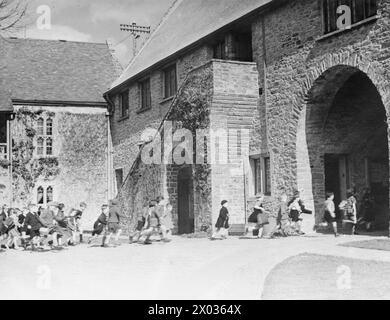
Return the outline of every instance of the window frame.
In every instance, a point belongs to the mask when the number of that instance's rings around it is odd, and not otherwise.
[[[45,188],[43,186],[39,186],[36,191],[36,197],[38,206],[39,205],[45,205]],[[39,200],[39,195],[42,194],[42,196]]]
[[[119,93],[118,97],[119,101],[120,120],[128,118],[130,113],[130,100],[129,98],[130,90],[128,89]],[[124,107],[125,105],[125,109]]]
[[[37,133],[35,143],[36,145],[35,154],[37,158],[54,157],[54,121],[52,117],[39,117],[36,123]]]
[[[344,31],[349,30],[362,24],[367,23],[378,18],[378,1],[376,0],[320,0],[321,2],[322,30],[322,36],[318,39],[326,38],[332,35],[337,34]],[[351,9],[352,18],[351,27],[346,29],[337,29],[336,25],[338,16],[336,12],[338,6],[343,5],[341,2],[348,2]],[[357,5],[356,5],[358,1],[362,1],[364,9],[364,15],[362,19],[356,20],[358,19],[356,16]],[[367,4],[371,9],[371,3],[374,2],[375,7],[376,11],[367,13]],[[335,11],[333,14],[329,14],[332,12],[332,9]],[[330,8],[331,3],[334,8]]]
[[[42,184],[44,185],[39,185],[36,189],[36,196],[37,204],[41,206],[46,206],[49,202],[54,201],[55,197],[54,196],[54,186],[52,185],[46,185]],[[42,194],[42,197],[39,201],[39,194]],[[49,195],[51,195],[50,199],[49,196]]]
[[[139,100],[140,98],[138,114],[139,113],[152,109],[152,104],[151,85],[151,78],[149,77],[139,81],[138,85],[139,91]],[[147,84],[146,88],[148,88],[148,91],[146,91],[147,95],[145,99],[145,96],[144,98],[145,84]]]
[[[266,196],[272,196],[271,166],[270,156],[267,153],[262,155],[254,155],[249,158],[250,162],[251,174],[251,184],[249,190],[252,196],[256,196],[258,194],[263,194]],[[267,160],[269,163],[269,172],[268,174],[266,168],[267,166]]]
[[[264,156],[262,159],[263,163],[263,173],[264,177],[263,180],[264,180],[263,184],[264,188],[264,194],[268,196],[271,196],[272,194],[272,189],[271,170],[271,160],[269,154],[268,156]],[[269,162],[269,173],[267,173],[267,162]],[[268,182],[269,179],[269,184]]]
[[[163,69],[163,99],[168,99],[173,97],[176,95],[178,88],[177,64],[175,63],[170,65]],[[174,75],[174,81],[171,81],[172,80],[171,76]],[[169,81],[167,81],[168,77]]]
[[[42,136],[45,135],[45,122],[43,118],[41,117],[37,119],[37,134],[38,136]]]
[[[46,122],[45,125],[46,130],[45,135],[48,136],[53,136],[53,119],[49,117],[50,118],[47,118],[45,122]],[[50,131],[50,133],[48,132]],[[49,129],[50,127],[50,130]]]

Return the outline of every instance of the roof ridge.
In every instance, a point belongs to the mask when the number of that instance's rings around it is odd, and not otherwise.
[[[164,23],[180,4],[184,0],[174,0],[174,1],[163,16],[152,32],[150,36],[144,43],[141,48],[131,60],[128,64],[124,69],[122,74],[128,70],[132,65],[137,58],[142,52],[147,45],[151,42],[154,36]]]
[[[9,37],[3,37],[1,38],[7,41],[8,40],[12,40],[31,41],[36,41],[55,42],[73,43],[84,44],[92,44],[103,45],[107,45],[107,43],[105,42],[98,42],[78,41],[74,40],[56,39],[47,39],[35,38],[25,37],[27,38],[21,37],[17,37],[11,36]]]

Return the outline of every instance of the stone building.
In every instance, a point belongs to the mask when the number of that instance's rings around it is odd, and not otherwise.
[[[231,220],[234,231],[243,231],[254,194],[261,192],[266,195],[267,205],[275,214],[281,193],[291,194],[300,189],[307,207],[314,209],[314,215],[305,217],[305,229],[309,230],[323,219],[322,207],[326,190],[335,191],[336,202],[346,197],[347,188],[355,188],[360,194],[365,187],[370,187],[375,198],[377,227],[387,227],[389,216],[389,160],[388,111],[390,107],[390,2],[386,0],[293,0],[251,0],[199,1],[177,0],[135,58],[105,95],[110,105],[114,166],[119,197],[126,212],[135,220],[144,202],[161,194],[169,197],[174,207],[175,232],[186,233],[210,229],[218,215],[220,201],[226,198],[230,203]],[[173,129],[205,130],[208,139],[216,129],[225,130],[225,135],[211,141],[211,149],[206,152],[208,158],[223,145],[227,145],[227,162],[213,161],[208,164],[195,164],[191,156],[183,163],[172,163],[172,154],[163,149],[161,157],[167,161],[160,164],[145,162],[145,156],[160,158],[154,146],[162,140],[164,145],[170,140],[166,124],[173,120]],[[179,134],[173,144],[180,147],[185,138]],[[181,149],[180,156],[187,155]]]
[[[106,203],[110,197],[109,130],[107,112],[107,104],[103,97],[104,92],[118,75],[116,63],[107,44],[8,38],[1,38],[0,44],[0,118],[1,177],[0,181],[1,197],[0,202],[17,207],[21,207],[32,201],[43,207],[51,200],[62,202],[67,205],[67,210],[78,205],[81,201],[85,201],[88,205],[84,220],[86,228],[90,228],[102,203]]]

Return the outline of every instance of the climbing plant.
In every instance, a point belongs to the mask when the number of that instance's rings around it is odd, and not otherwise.
[[[14,138],[12,142],[12,173],[13,195],[14,201],[25,201],[31,193],[38,179],[42,178],[46,180],[50,180],[56,177],[60,172],[58,159],[55,157],[42,157],[38,158],[34,157],[34,139],[37,133],[35,129],[36,120],[46,111],[40,110],[32,110],[28,108],[19,108],[16,113],[16,120],[15,127],[13,134]],[[47,112],[47,117],[54,117],[55,114]]]
[[[176,127],[188,129],[192,132],[193,139],[193,145],[197,146],[196,135],[197,130],[205,130],[209,129],[210,121],[210,109],[212,94],[212,74],[211,69],[206,67],[190,75],[187,79],[182,90],[178,96],[175,103],[170,112],[168,119],[176,123]],[[201,231],[209,231],[211,224],[211,184],[210,177],[211,169],[209,164],[196,164],[192,166],[192,176],[194,184],[195,194],[195,209],[197,212],[198,221]],[[194,151],[194,163],[196,163],[196,155]]]

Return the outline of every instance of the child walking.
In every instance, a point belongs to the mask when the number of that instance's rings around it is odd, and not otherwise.
[[[302,220],[303,220],[301,216],[303,212],[302,203],[302,202],[300,198],[300,192],[296,191],[292,200],[288,203],[289,216],[294,224],[298,234],[300,235],[304,235],[304,233],[302,230]]]
[[[24,221],[24,230],[26,230],[26,233],[30,236],[32,249],[33,251],[40,243],[40,230],[43,226],[40,221],[38,214],[38,206],[35,204],[31,203],[28,207],[28,212]]]
[[[343,200],[340,204],[339,207],[344,213],[344,218],[343,223],[346,224],[352,224],[351,235],[357,234],[356,230],[357,220],[357,210],[356,205],[357,201],[355,197],[353,189],[348,189],[347,192],[347,200]]]
[[[324,220],[327,222],[328,226],[332,225],[333,232],[336,238],[337,237],[339,236],[337,229],[337,224],[334,201],[334,193],[332,192],[327,192],[326,196],[326,200],[324,203]]]
[[[93,228],[92,237],[88,240],[88,244],[89,244],[96,239],[101,235],[102,235],[106,228],[107,224],[109,209],[108,205],[107,204],[103,204],[101,208],[101,213],[100,215],[94,224]]]
[[[107,224],[107,232],[104,237],[102,247],[105,247],[109,245],[112,235],[115,235],[115,242],[118,246],[119,244],[119,239],[122,231],[120,226],[120,222],[123,217],[124,219],[124,217],[119,206],[119,202],[115,199],[111,201],[111,203],[109,209]]]
[[[219,240],[227,239],[228,235],[229,223],[229,213],[227,207],[228,201],[224,199],[221,203],[221,207],[218,219],[215,226],[216,230],[213,235],[212,234],[211,240]]]
[[[5,223],[7,227],[8,239],[7,244],[6,242],[6,247],[10,248],[13,244],[14,249],[17,250],[21,250],[21,249],[18,244],[20,237],[20,235],[18,231],[18,227],[20,226],[18,220],[17,211],[14,209],[10,209],[9,213],[9,217],[7,218]]]

